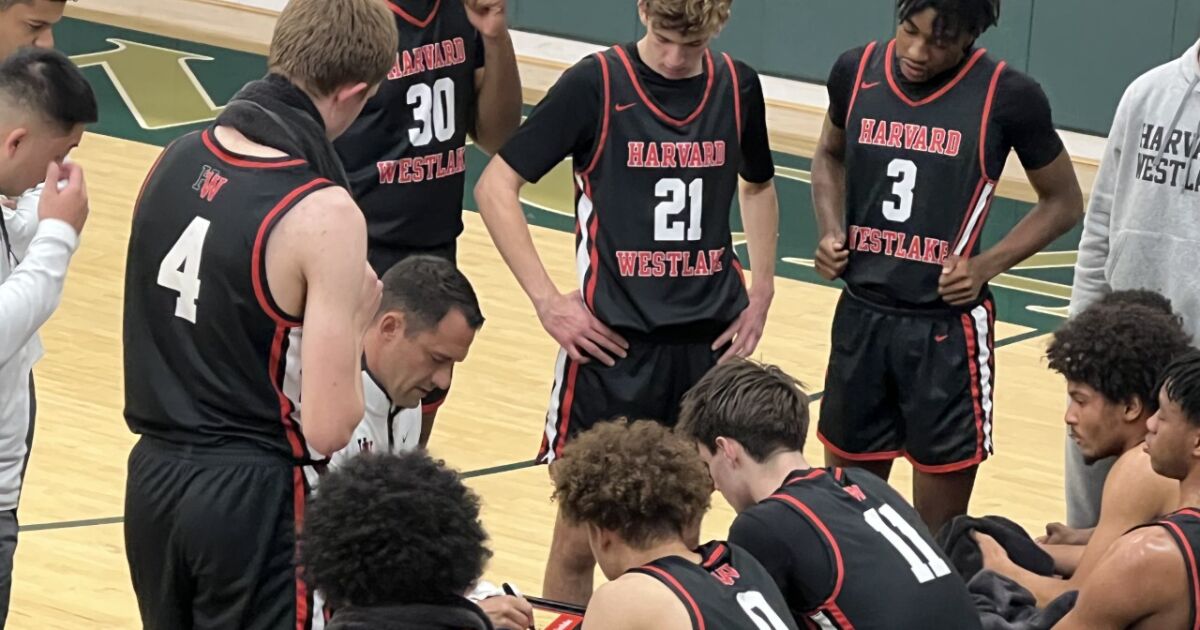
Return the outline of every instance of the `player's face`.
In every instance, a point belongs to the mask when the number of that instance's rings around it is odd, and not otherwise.
[[[448,389],[451,383],[454,365],[465,360],[475,333],[460,310],[452,308],[437,326],[410,336],[406,335],[402,326],[382,334],[384,346],[382,356],[385,363],[384,374],[376,376],[383,380],[394,405],[407,408],[415,407],[434,389]]]
[[[688,35],[655,27],[651,21],[643,19],[648,31],[645,39],[646,49],[643,61],[662,76],[668,79],[678,80],[695,76],[701,72],[704,53],[711,38],[709,35]]]
[[[61,20],[66,2],[61,1],[41,0],[35,0],[28,4],[16,4],[6,10],[0,12],[0,60],[12,55],[18,48],[34,46],[44,48],[52,48],[54,44],[52,26]]]
[[[962,33],[952,38],[939,38],[934,35],[934,24],[937,13],[935,9],[930,8],[913,15],[899,24],[896,37],[896,51],[901,71],[907,80],[918,83],[926,81],[955,66],[963,59],[967,47],[972,41],[970,34]]]
[[[1083,383],[1068,382],[1068,391],[1070,401],[1064,417],[1072,439],[1077,443],[1084,458],[1089,464],[1107,457],[1120,454],[1125,443],[1120,431],[1124,413],[1124,404],[1112,402],[1095,389]]]
[[[0,194],[16,197],[43,181],[50,162],[62,163],[81,140],[84,128],[81,124],[64,134],[57,125],[36,123],[7,130],[0,129],[4,143],[0,150]]]
[[[1186,478],[1200,448],[1200,431],[1188,421],[1183,409],[1168,398],[1164,388],[1159,394],[1159,410],[1147,422],[1148,434],[1143,448],[1149,453],[1152,466],[1156,473],[1169,478],[1182,480]]]

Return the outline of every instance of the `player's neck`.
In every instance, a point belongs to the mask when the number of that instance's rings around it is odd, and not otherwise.
[[[751,492],[755,501],[760,502],[775,493],[787,479],[790,473],[797,470],[804,470],[812,467],[807,461],[802,452],[796,451],[783,451],[775,454],[757,465],[759,469],[751,481]]]
[[[287,157],[286,153],[254,142],[232,127],[224,126],[217,126],[214,132],[217,142],[228,151],[243,156],[263,158],[270,158]]]
[[[635,549],[629,546],[622,558],[622,564],[627,570],[646,565],[656,560],[670,556],[679,556],[693,562],[700,563],[702,558],[680,539],[672,539],[672,540],[657,544],[645,549]]]
[[[1200,466],[1194,466],[1189,472],[1188,476],[1180,481],[1180,507],[1187,507],[1200,508]]]

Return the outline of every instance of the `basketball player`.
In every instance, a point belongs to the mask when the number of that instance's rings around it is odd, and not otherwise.
[[[294,563],[296,533],[304,517],[307,489],[304,468],[343,448],[364,415],[361,369],[363,334],[378,311],[381,283],[367,264],[365,220],[349,194],[331,141],[349,126],[393,64],[397,35],[391,15],[378,0],[292,0],[280,15],[272,41],[267,78],[246,85],[210,128],[181,138],[165,150],[147,180],[135,209],[126,274],[124,330],[126,421],[141,438],[130,455],[125,512],[126,550],[145,628],[309,628],[314,616],[312,594]]]
[[[379,276],[408,255],[425,253],[456,261],[456,239],[463,229],[462,214],[468,134],[483,151],[494,153],[511,135],[520,122],[522,95],[516,59],[506,20],[506,0],[386,0],[401,35],[394,65],[378,94],[367,103],[361,116],[335,144],[350,178],[353,193],[368,222],[368,259]],[[424,426],[419,443],[427,444],[437,410],[448,392],[436,388],[424,401]]]
[[[725,630],[780,630],[797,628],[775,583],[757,560],[737,545],[719,541],[693,546],[702,519],[710,504],[712,484],[693,446],[656,421],[617,422],[604,422],[568,444],[556,466],[554,496],[564,517],[587,532],[588,543],[609,582],[598,589],[587,607],[583,627],[610,630],[702,630],[710,627]]]
[[[813,195],[820,235],[815,268],[825,279],[843,278],[846,287],[836,311],[818,435],[826,447],[825,461],[835,467],[862,466],[887,480],[894,459],[904,455],[914,464],[914,505],[933,532],[967,508],[978,466],[994,450],[991,436],[995,309],[987,281],[1038,251],[1071,228],[1082,217],[1082,197],[1070,160],[1053,126],[1048,100],[1034,81],[975,47],[976,39],[999,19],[999,0],[897,0],[899,22],[895,39],[848,51],[837,62],[829,77],[830,110],[813,160]],[[1040,202],[1006,237],[984,252],[979,238],[1008,154],[1015,148]]]
[[[532,301],[542,325],[561,346],[539,462],[551,463],[568,441],[597,422],[620,416],[651,418],[673,426],[682,394],[722,357],[749,355],[760,339],[773,293],[778,209],[761,86],[753,69],[707,47],[729,17],[730,0],[640,0],[637,8],[648,33],[641,40],[589,56],[567,71],[483,174],[475,190],[480,211],[501,254]],[[534,248],[518,197],[526,182],[536,182],[568,155],[575,161],[578,289],[561,294],[547,274]],[[573,530],[558,519],[544,579],[547,598],[581,604],[591,594],[594,566],[582,530]],[[730,206],[738,191],[755,280],[747,295],[730,232]]]
[[[1122,535],[1107,551],[1082,585],[1074,608],[1055,628],[1063,630],[1091,630],[1195,628],[1200,622],[1197,612],[1200,607],[1200,576],[1197,572],[1200,546],[1200,352],[1192,351],[1177,359],[1166,368],[1158,395],[1159,410],[1148,421],[1149,432],[1144,446],[1157,473],[1180,481],[1181,509]],[[986,535],[975,534],[986,557],[1003,550],[998,543]]]
[[[825,628],[979,628],[979,619],[966,588],[907,501],[878,477],[860,469],[812,468],[803,454],[809,423],[809,399],[797,381],[778,368],[739,360],[717,366],[684,396],[678,432],[694,441],[718,489],[739,514],[729,533],[729,541],[755,555],[779,585],[798,626]]]
[[[61,183],[34,201],[27,234],[19,236],[10,228],[8,211],[0,216],[0,628],[4,627],[9,607],[13,560],[18,537],[18,503],[32,445],[36,405],[32,368],[44,353],[38,332],[60,303],[68,266],[89,213],[82,169],[77,165],[63,163],[69,152],[80,142],[86,124],[97,121],[97,105],[93,92],[81,72],[62,54],[47,50],[25,49],[0,62],[0,195],[17,197],[44,179]]]
[[[1164,366],[1190,349],[1190,340],[1177,317],[1136,304],[1097,303],[1068,321],[1056,331],[1047,353],[1050,368],[1066,376],[1070,403],[1064,420],[1088,462],[1118,455],[1105,486],[1099,523],[1084,545],[1053,545],[1045,547],[1055,559],[1056,572],[1069,578],[1044,577],[1023,569],[1003,555],[986,567],[1011,578],[1032,592],[1043,607],[1063,593],[1078,589],[1095,569],[1101,558],[1117,539],[1132,528],[1179,508],[1179,483],[1155,473],[1149,456],[1143,449],[1147,434],[1147,420],[1158,410],[1157,383]]]
[[[52,29],[63,17],[66,0],[0,0],[0,59],[6,58],[22,47],[53,48],[54,44]]]

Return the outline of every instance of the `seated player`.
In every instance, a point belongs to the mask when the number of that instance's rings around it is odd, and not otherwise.
[[[431,390],[448,388],[455,364],[465,360],[476,333],[484,322],[477,297],[468,279],[450,262],[438,257],[423,255],[407,258],[384,274],[381,301],[378,314],[365,334],[363,379],[365,415],[347,447],[333,456],[333,464],[339,465],[360,452],[372,451],[401,452],[423,446],[421,400]]]
[[[695,441],[718,489],[739,514],[730,529],[729,542],[747,550],[759,560],[779,585],[798,626],[825,628],[980,628],[980,621],[963,582],[929,534],[915,509],[881,479],[863,469],[812,468],[803,453],[809,426],[809,400],[798,381],[776,367],[736,359],[715,367],[684,396],[677,431]]]
[[[1084,630],[1194,628],[1200,623],[1197,612],[1200,601],[1197,551],[1200,547],[1200,352],[1192,351],[1176,360],[1166,368],[1158,396],[1159,410],[1149,419],[1145,446],[1155,471],[1164,476],[1179,480],[1182,509],[1123,535],[1110,547],[1081,586],[1077,602],[1072,611],[1055,627],[1062,630]],[[977,535],[985,550],[997,548],[996,542]]]
[[[1022,568],[1002,553],[985,557],[985,567],[1013,579],[1033,593],[1042,607],[1062,594],[1079,588],[1112,544],[1129,529],[1173,511],[1179,507],[1179,483],[1156,473],[1143,447],[1147,434],[1147,420],[1158,410],[1156,386],[1163,367],[1190,349],[1189,339],[1176,316],[1136,303],[1124,302],[1118,294],[1116,301],[1098,302],[1065,323],[1054,334],[1047,353],[1050,368],[1065,375],[1070,401],[1064,420],[1087,463],[1113,456],[1119,456],[1105,482],[1098,525],[1092,534],[1079,536],[1080,540],[1087,539],[1083,545],[1050,544],[1044,547],[1055,559],[1056,571],[1070,579],[1042,576]]]
[[[335,612],[327,630],[437,629],[456,630],[525,630],[532,622],[532,611],[502,620],[496,626],[482,610],[463,596],[478,580],[491,553],[485,546],[487,536],[479,520],[479,499],[452,470],[419,450],[398,455],[369,453],[353,458],[324,477],[309,510],[300,542],[302,565],[310,581],[326,595]]]
[[[591,630],[773,630],[796,629],[780,591],[758,561],[738,546],[718,541],[694,547],[700,522],[710,503],[712,484],[694,448],[662,425],[651,421],[601,423],[568,443],[556,465],[554,496],[566,521],[586,530],[589,545],[608,582],[597,590],[589,601],[583,626]]]

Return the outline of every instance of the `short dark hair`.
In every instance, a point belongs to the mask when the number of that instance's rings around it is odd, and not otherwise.
[[[1113,402],[1126,402],[1136,398],[1153,413],[1158,407],[1156,384],[1164,367],[1190,348],[1190,339],[1178,318],[1157,308],[1130,301],[1111,302],[1094,304],[1067,321],[1054,333],[1047,350],[1048,366],[1070,380],[1088,385]]]
[[[78,68],[64,55],[58,51],[38,48],[24,48],[0,63],[0,101],[10,107],[22,108],[59,127],[62,131],[67,132],[79,124],[95,123],[98,119],[98,106],[93,90]]]
[[[480,500],[444,462],[431,459],[423,450],[398,455],[365,453],[323,476],[306,518],[299,545],[303,572],[334,606],[366,607],[443,602],[449,597],[464,594],[479,577],[491,552],[485,547],[486,534],[479,519]]]
[[[779,450],[802,451],[805,445],[809,422],[809,398],[803,390],[803,384],[775,365],[764,365],[737,358],[714,367],[683,396],[677,430],[715,452],[717,438],[724,436],[738,441],[755,461],[762,461]]]
[[[676,536],[682,536],[698,523],[710,506],[713,485],[707,469],[695,447],[657,422],[645,420],[630,423],[624,420],[600,423],[569,442],[555,465],[553,475],[555,487],[554,495],[566,520],[580,524],[590,524],[616,533],[631,547],[643,549]]]
[[[0,0],[0,12],[5,11],[14,6],[23,4],[26,5],[33,4],[34,0]],[[48,0],[52,2],[60,2],[64,3],[68,0]]]
[[[1192,350],[1174,359],[1164,370],[1160,385],[1160,390],[1164,390],[1168,399],[1181,407],[1189,423],[1195,427],[1200,427],[1200,351]]]
[[[394,266],[383,275],[382,281],[383,285],[380,314],[395,311],[403,312],[406,317],[406,335],[411,336],[437,326],[452,309],[458,309],[464,316],[469,326],[477,331],[485,322],[475,291],[466,277],[449,260],[427,255],[408,257]]]
[[[1175,313],[1171,300],[1160,293],[1152,290],[1142,289],[1123,290],[1113,291],[1103,296],[1094,303],[1098,305],[1118,305],[1136,304],[1162,313],[1176,319],[1182,328],[1183,324],[1182,317]]]
[[[937,12],[933,27],[936,39],[953,39],[964,33],[968,34],[973,38],[977,38],[999,22],[1001,0],[897,0],[897,13],[899,22],[904,22],[916,14],[931,8]]]

